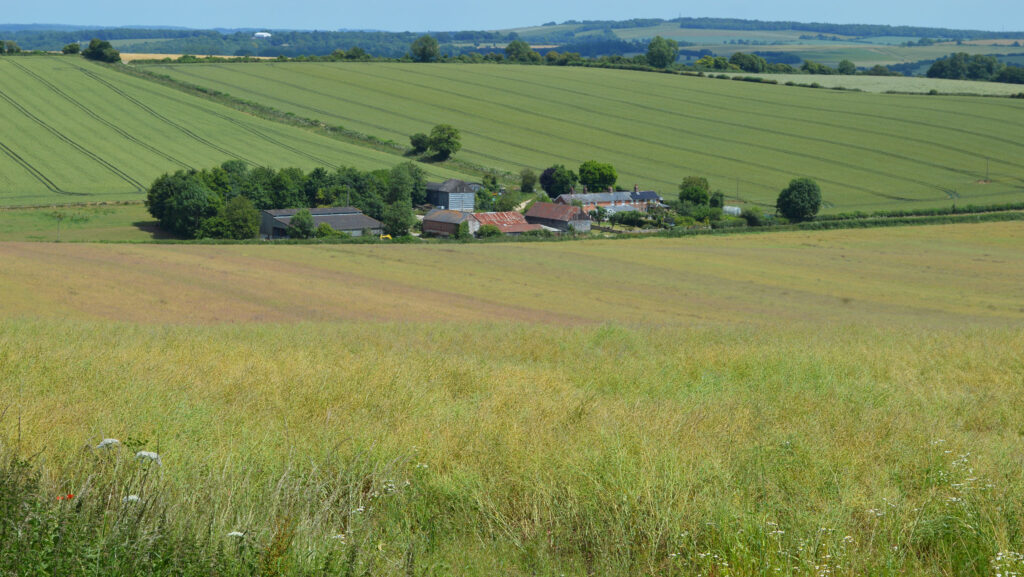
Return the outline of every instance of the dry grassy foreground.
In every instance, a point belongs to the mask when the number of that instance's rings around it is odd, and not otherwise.
[[[1017,223],[668,239],[540,243],[441,245],[211,246],[0,243],[0,317],[103,319],[150,323],[269,322],[358,320],[429,322],[483,320],[586,324],[608,321],[650,325],[786,322],[857,323],[910,326],[1019,325],[1024,316],[1024,227]]]
[[[383,246],[176,246],[0,244],[0,454],[39,455],[44,506],[59,529],[88,514],[75,557],[64,541],[42,540],[41,568],[53,558],[83,560],[69,574],[164,574],[135,550],[184,534],[186,545],[167,546],[176,559],[196,559],[194,575],[218,558],[222,574],[526,575],[988,575],[1024,570],[1024,364],[1022,228],[1016,223],[671,240],[487,245]],[[131,458],[138,449],[160,452],[163,466],[144,465]],[[31,526],[5,506],[0,493],[0,516],[25,531]],[[110,452],[94,448],[106,436],[124,443]],[[52,496],[74,494],[79,514]],[[0,568],[20,570],[0,553]]]

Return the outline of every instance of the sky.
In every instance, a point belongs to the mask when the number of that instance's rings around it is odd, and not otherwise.
[[[156,25],[214,28],[317,29],[370,29],[394,31],[490,30],[538,25],[549,21],[582,20],[620,20],[633,18],[718,17],[809,22],[885,24],[1005,31],[1024,31],[1024,0],[975,0],[971,2],[944,0],[858,0],[854,2],[831,2],[827,0],[720,0],[711,2],[654,0],[631,2],[596,0],[518,0],[514,2],[479,0],[360,0],[177,0],[171,4],[149,0],[50,0],[46,2],[9,2],[0,13],[0,23],[38,23],[105,26]]]

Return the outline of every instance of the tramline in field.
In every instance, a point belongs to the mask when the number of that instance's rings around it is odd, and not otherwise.
[[[0,149],[0,205],[25,205],[90,201],[143,200],[146,187],[159,175],[179,169],[206,167],[231,159],[243,160],[251,165],[315,167],[353,166],[362,169],[387,169],[402,161],[401,157],[317,135],[306,130],[259,119],[222,106],[73,57],[22,57],[0,59],[0,120],[6,129]],[[432,178],[469,178],[461,173],[442,167],[423,165]]]

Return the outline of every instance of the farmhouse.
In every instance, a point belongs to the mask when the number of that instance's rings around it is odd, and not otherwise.
[[[536,202],[525,215],[526,221],[531,224],[537,224],[564,232],[572,230],[579,232],[589,232],[591,228],[591,220],[582,207],[561,204]]]
[[[450,179],[442,183],[427,182],[427,202],[437,208],[467,212],[473,212],[475,204],[475,190],[473,185],[457,179]]]
[[[558,204],[570,205],[574,203],[581,204],[585,211],[589,213],[597,207],[632,206],[645,212],[650,205],[660,205],[663,199],[655,191],[642,191],[635,185],[633,191],[612,191],[601,193],[576,193],[559,195],[554,202]]]
[[[475,234],[479,228],[480,224],[472,213],[459,210],[448,210],[436,208],[425,215],[422,224],[424,233],[440,236],[455,236],[458,232],[461,223],[467,222],[470,234]]]
[[[346,233],[352,236],[361,236],[364,230],[374,235],[380,235],[382,231],[382,223],[362,213],[358,208],[352,207],[309,208],[315,228],[324,222],[337,231]],[[261,214],[260,238],[267,239],[287,238],[287,228],[292,218],[300,209],[263,210]]]
[[[529,224],[524,216],[518,212],[511,211],[509,212],[499,212],[477,213],[473,215],[480,226],[487,225],[492,225],[497,227],[503,234],[510,235],[519,235],[526,232],[543,230],[543,226],[536,224]]]

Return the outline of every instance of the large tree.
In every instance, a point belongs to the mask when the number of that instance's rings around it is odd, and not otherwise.
[[[438,42],[434,37],[427,35],[423,35],[416,39],[411,45],[410,52],[413,60],[417,62],[433,62],[440,58],[440,51]]]
[[[820,187],[812,178],[796,178],[791,181],[788,187],[782,190],[777,199],[776,208],[781,215],[794,222],[809,220],[813,219],[820,209],[822,202]]]
[[[657,36],[649,43],[646,55],[647,63],[652,66],[658,68],[665,68],[675,62],[678,56],[678,43],[673,40],[664,38],[660,36]]]
[[[547,168],[541,175],[539,179],[541,187],[552,200],[562,194],[568,194],[572,191],[572,187],[578,182],[578,178],[576,174],[561,164]]]
[[[708,205],[710,200],[710,187],[706,178],[695,176],[689,176],[684,178],[679,187],[679,198],[682,203],[691,203],[695,205]]]
[[[315,225],[310,209],[304,208],[296,212],[289,221],[287,229],[287,234],[289,238],[298,239],[307,239],[312,237],[315,231]]]
[[[509,43],[505,49],[506,59],[513,62],[540,63],[542,59],[539,53],[535,51],[524,40],[516,39]]]
[[[440,124],[433,127],[430,134],[430,149],[435,152],[435,157],[440,160],[447,159],[461,148],[460,131],[456,128],[447,124]]]
[[[580,165],[578,174],[580,183],[584,185],[591,191],[602,191],[614,186],[617,181],[617,174],[613,166],[610,164],[590,160],[585,162]]]
[[[260,222],[260,215],[250,200],[243,196],[236,196],[225,203],[215,216],[204,221],[201,227],[200,236],[208,238],[221,238],[242,240],[255,238],[259,232]]]
[[[112,46],[110,42],[94,38],[86,49],[82,51],[82,56],[88,59],[111,63],[121,61],[120,53]]]
[[[385,200],[385,205],[381,220],[383,225],[384,233],[394,236],[405,236],[416,221],[412,208],[412,197],[416,184],[416,177],[407,166],[398,165],[388,173],[388,185]]]

